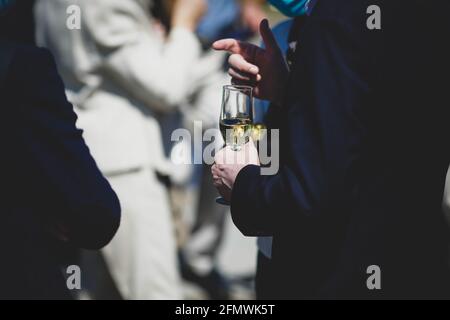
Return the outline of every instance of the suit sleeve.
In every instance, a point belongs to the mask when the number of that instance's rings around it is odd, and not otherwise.
[[[32,172],[39,172],[39,181],[33,182],[36,205],[47,209],[48,221],[61,224],[68,230],[70,241],[76,246],[89,249],[97,249],[107,244],[113,237],[120,223],[120,206],[117,196],[99,170],[83,139],[81,130],[76,129],[76,116],[71,105],[66,98],[63,84],[58,74],[52,57],[45,49],[31,50],[26,49],[17,53],[12,65],[17,83],[25,94],[17,99],[21,99],[19,115],[23,122],[22,139],[32,167]]]
[[[103,72],[114,78],[121,87],[126,89],[130,94],[147,106],[159,112],[169,112],[182,102],[190,91],[191,80],[190,72],[200,55],[200,44],[195,35],[187,29],[175,28],[170,32],[168,39],[164,42],[158,34],[158,30],[152,23],[144,9],[134,1],[112,0],[101,0],[97,1],[86,1],[86,8],[83,20],[96,46],[100,51],[104,60],[102,64]]]
[[[295,65],[292,71],[287,97],[288,102],[283,106],[284,120],[280,130],[282,156],[280,168],[276,175],[268,176],[261,175],[259,167],[247,166],[238,174],[232,194],[231,212],[236,226],[247,236],[274,235],[280,223],[285,226],[311,223],[318,219],[328,219],[332,208],[340,208],[350,194],[352,187],[352,178],[356,171],[355,163],[364,134],[358,114],[363,108],[365,99],[369,92],[367,74],[369,60],[365,43],[361,43],[359,34],[352,32],[351,26],[338,20],[310,17],[311,21],[305,27],[300,47],[297,51]]]

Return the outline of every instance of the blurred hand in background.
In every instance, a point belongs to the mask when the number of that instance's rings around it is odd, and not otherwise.
[[[173,10],[172,21],[172,27],[181,27],[186,28],[194,32],[200,20],[205,13],[207,9],[207,5],[206,0],[176,0],[174,4]]]
[[[244,0],[241,6],[241,14],[243,22],[247,25],[250,30],[256,34],[259,30],[259,26],[261,22],[266,16],[262,6],[266,1],[252,0]]]

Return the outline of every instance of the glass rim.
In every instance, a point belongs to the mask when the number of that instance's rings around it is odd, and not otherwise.
[[[245,85],[224,85],[223,88],[223,90],[238,91],[249,90],[252,94],[253,90],[253,87]]]

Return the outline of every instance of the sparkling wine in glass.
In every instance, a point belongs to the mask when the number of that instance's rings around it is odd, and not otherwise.
[[[229,146],[232,150],[237,151],[241,150],[243,145],[245,145],[249,140],[252,134],[253,124],[253,102],[252,87],[248,86],[231,85],[223,86],[223,92],[222,105],[220,117],[220,130],[226,146]],[[216,199],[217,204],[230,205],[222,197]]]
[[[223,91],[222,108],[220,118],[220,129],[226,146],[230,146],[232,150],[239,151],[250,139],[253,122],[253,108],[252,87],[246,86],[240,86],[230,85],[228,86],[224,86]]]

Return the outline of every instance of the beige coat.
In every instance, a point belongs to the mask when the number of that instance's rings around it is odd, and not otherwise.
[[[166,43],[156,30],[155,23],[148,12],[153,0],[38,0],[36,8],[37,36],[38,44],[48,47],[55,55],[59,69],[65,82],[69,98],[78,109],[79,125],[84,131],[84,137],[100,167],[105,174],[118,173],[139,167],[147,167],[155,169],[166,174],[170,167],[163,154],[163,150],[159,119],[162,115],[172,112],[176,106],[182,105],[192,86],[192,71],[200,54],[200,45],[193,33],[183,29],[174,29]],[[75,4],[81,8],[81,30],[70,30],[65,26],[69,15],[66,11],[69,6]]]
[[[177,299],[181,297],[176,260],[176,248],[167,192],[162,184],[155,178],[154,171],[167,174],[174,171],[170,162],[164,155],[161,128],[162,121],[184,105],[195,84],[192,75],[200,55],[200,45],[194,34],[185,29],[172,29],[169,39],[165,40],[149,13],[152,0],[38,0],[35,8],[38,44],[45,46],[53,52],[67,89],[69,99],[75,106],[79,117],[78,126],[84,130],[84,137],[102,171],[107,175],[122,204],[123,220],[117,235],[103,251],[110,271],[122,296],[128,299]],[[81,30],[69,30],[66,26],[68,15],[66,9],[72,5],[78,5],[81,10]]]

